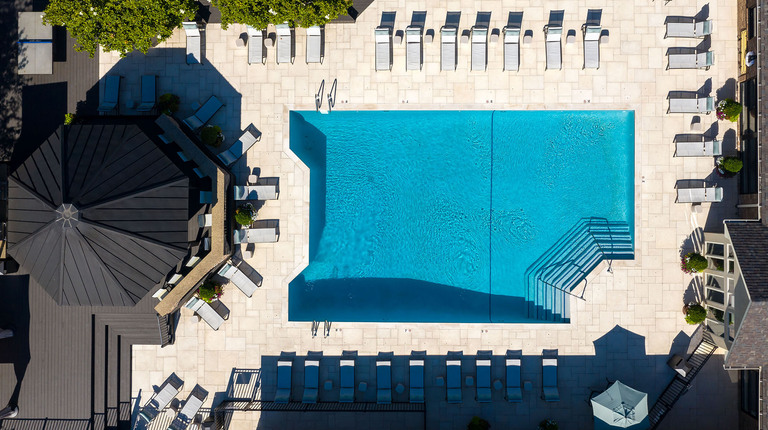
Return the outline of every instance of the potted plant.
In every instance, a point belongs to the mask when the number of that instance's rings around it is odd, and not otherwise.
[[[177,95],[169,93],[161,95],[158,100],[158,107],[161,113],[171,116],[178,111],[180,103],[180,99]]]
[[[717,168],[719,176],[728,177],[732,177],[739,173],[743,166],[743,163],[741,159],[737,157],[730,156],[728,157],[722,157],[718,158],[717,163]]]
[[[209,146],[215,147],[219,147],[223,141],[224,136],[220,127],[216,125],[210,125],[203,128],[201,132],[201,141],[205,144]]]
[[[477,416],[474,416],[470,422],[467,427],[467,430],[487,430],[491,427],[489,423],[485,420]]]
[[[252,204],[248,203],[239,206],[235,211],[235,220],[239,225],[243,226],[247,226],[251,225],[255,217],[255,209]]]
[[[560,428],[559,427],[558,423],[554,420],[550,419],[546,419],[546,420],[541,421],[538,426],[538,430],[557,430]]]
[[[686,323],[692,325],[696,325],[701,323],[705,320],[706,316],[706,309],[698,303],[693,303],[688,305],[684,306],[685,318]]]
[[[211,280],[207,280],[198,288],[197,295],[198,298],[208,303],[211,303],[219,299],[223,293],[223,287],[219,284],[216,283]]]
[[[76,119],[76,114],[72,113],[66,113],[64,117],[64,123],[65,125],[69,125],[73,124]]]
[[[726,119],[732,122],[736,122],[741,114],[742,109],[742,105],[734,100],[729,98],[727,98],[718,102],[716,108],[717,118],[720,120]]]
[[[708,263],[705,257],[697,252],[692,252],[687,254],[682,258],[681,263],[681,267],[682,271],[688,274],[697,273],[701,272],[708,267]]]

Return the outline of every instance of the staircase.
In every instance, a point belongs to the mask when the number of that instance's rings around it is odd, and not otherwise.
[[[629,259],[635,258],[630,227],[627,223],[609,221],[603,218],[584,218],[567,232],[526,271],[528,312],[528,317],[542,321],[557,322],[570,322],[570,313],[568,296],[576,286],[586,279],[589,274],[602,260]]]
[[[164,341],[161,326],[161,319],[155,314],[117,314],[101,315],[97,314],[92,316],[92,379],[93,383],[92,394],[93,430],[130,430],[131,410],[131,360],[132,346],[137,344],[148,345],[161,345]]]
[[[698,346],[688,358],[686,362],[693,367],[684,378],[677,373],[671,382],[665,389],[660,396],[649,412],[649,418],[651,425],[651,429],[655,429],[660,423],[676,402],[690,387],[693,379],[698,373],[715,351],[718,348],[704,336]]]

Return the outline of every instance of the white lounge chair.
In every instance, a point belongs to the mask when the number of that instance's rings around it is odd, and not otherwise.
[[[423,26],[410,26],[405,29],[406,47],[406,70],[421,70],[423,63]]]
[[[698,21],[693,17],[667,17],[666,22],[666,29],[665,38],[671,37],[686,38],[702,38],[713,33],[712,21]]]
[[[101,102],[97,110],[104,113],[113,111],[117,108],[119,99],[119,91],[121,76],[117,75],[109,75],[105,77],[104,94]]]
[[[669,103],[669,107],[667,113],[710,113],[715,109],[713,97],[700,97],[696,92],[690,91],[673,91],[668,95]]]
[[[557,381],[557,368],[558,362],[557,353],[552,351],[545,351],[542,355],[542,399],[548,402],[558,402],[560,399]]]
[[[583,33],[584,57],[584,69],[599,69],[600,63],[600,36],[603,29],[599,26],[593,26],[585,25],[582,29]]]
[[[479,356],[476,359],[476,401],[480,403],[486,403],[491,402],[492,398],[491,379],[491,359],[487,356]]]
[[[206,302],[193,296],[185,305],[185,307],[193,311],[213,329],[218,330],[225,320],[221,315]]]
[[[193,115],[183,120],[183,123],[188,126],[191,130],[196,131],[208,122],[224,105],[215,96],[211,96]]]
[[[234,231],[233,240],[235,244],[246,243],[273,243],[279,241],[279,236],[276,225],[275,227],[264,227],[244,229],[238,229]]]
[[[198,223],[200,228],[204,228],[212,226],[212,214],[201,214],[199,215],[198,216]]]
[[[705,182],[700,187],[686,188],[677,188],[677,203],[691,203],[714,202],[721,202],[723,198],[723,188],[721,187],[707,185]]]
[[[555,27],[548,25],[544,28],[545,35],[546,53],[546,70],[558,70],[562,69],[562,49],[561,45],[562,27]]]
[[[156,105],[156,75],[143,75],[141,79],[141,101],[136,110],[139,112],[149,112],[153,110]]]
[[[340,382],[339,403],[350,403],[354,402],[355,383],[355,379],[354,375],[355,371],[355,360],[351,358],[349,359],[340,359]]]
[[[424,403],[424,360],[422,356],[417,358],[411,358],[409,361],[409,399],[410,403]]]
[[[698,134],[688,134],[686,135],[679,135],[675,137],[676,150],[675,155],[677,157],[699,157],[718,156],[722,155],[722,146],[720,141],[716,140],[707,140],[704,135]]]
[[[462,403],[461,374],[461,363],[460,359],[454,359],[448,358],[446,362],[447,375],[446,380],[446,395],[448,403]]]
[[[714,63],[714,52],[712,51],[699,52],[696,47],[674,47],[668,49],[667,53],[668,59],[668,64],[667,69],[703,69],[708,70]]]
[[[201,35],[198,26],[196,22],[183,22],[182,25],[186,35],[186,62],[188,65],[201,64]]]
[[[202,406],[208,395],[208,392],[199,385],[196,385],[189,395],[175,418],[168,428],[168,430],[186,430],[192,422]]]
[[[389,27],[377,27],[375,30],[375,55],[376,59],[375,68],[376,71],[388,71],[392,69],[392,29]]]
[[[19,12],[18,15],[18,68],[17,72],[19,75],[34,74],[52,74],[53,70],[52,27],[43,23],[42,18],[43,13],[39,12]]]
[[[504,71],[518,71],[520,62],[520,28],[515,28],[503,27],[504,43]]]
[[[304,390],[302,399],[302,403],[307,403],[312,404],[317,403],[318,398],[319,376],[319,360],[311,359],[309,357],[305,360],[304,373]]]
[[[234,194],[234,200],[238,201],[251,200],[275,200],[279,197],[279,193],[277,184],[265,184],[261,185],[233,186]]]
[[[292,379],[292,360],[288,358],[280,358],[277,363],[277,389],[274,400],[275,403],[283,404],[290,403]]]
[[[322,63],[324,57],[323,30],[320,26],[313,26],[306,29],[307,34],[306,57],[306,63]]]
[[[453,26],[445,26],[440,28],[441,38],[441,71],[455,71],[457,64],[457,37],[458,29]]]
[[[260,30],[248,25],[246,27],[246,31],[248,39],[248,64],[264,64],[265,60],[264,51],[264,30]]]
[[[144,421],[149,424],[162,410],[164,410],[179,393],[184,383],[175,373],[171,373],[158,389],[141,409],[138,414],[138,418]]]
[[[262,285],[263,279],[260,275],[256,274],[258,278],[256,282],[244,273],[237,267],[227,262],[218,272],[219,275],[227,279],[243,292],[249,299],[257,289]]]
[[[229,167],[245,154],[261,137],[261,132],[258,130],[251,124],[246,129],[239,139],[226,150],[217,155],[222,162]]]
[[[277,24],[276,27],[277,40],[276,47],[276,60],[277,64],[286,63],[293,63],[293,41],[291,27],[287,24]]]
[[[392,404],[391,385],[391,360],[387,359],[380,359],[376,361],[376,378],[377,400],[377,404]]]
[[[473,26],[471,30],[471,71],[482,71],[486,70],[487,62],[487,39],[488,31],[487,27],[481,27]]]
[[[506,384],[505,397],[508,402],[515,403],[522,402],[521,375],[521,358],[520,354],[512,354],[508,353],[505,360],[506,368]]]

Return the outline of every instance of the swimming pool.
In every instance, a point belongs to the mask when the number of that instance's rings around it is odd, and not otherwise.
[[[630,111],[339,111],[328,114],[293,110],[290,115],[290,148],[310,169],[310,224],[309,265],[289,285],[289,319],[293,321],[426,322],[510,322],[567,321],[567,302],[553,285],[569,290],[605,257],[632,258],[634,246],[634,113]]]

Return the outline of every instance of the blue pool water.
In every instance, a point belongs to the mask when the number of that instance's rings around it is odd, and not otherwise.
[[[625,226],[629,250],[633,245],[634,205],[634,113],[630,111],[373,111],[320,113],[295,111],[290,114],[290,148],[311,170],[309,266],[289,284],[289,319],[294,321],[499,322],[530,322],[541,318],[536,311],[547,307],[545,294],[532,287],[532,276],[564,267],[564,262],[549,262],[569,253],[560,246],[583,247],[571,233],[590,217]],[[582,276],[564,269],[557,276],[571,280]],[[590,240],[596,236],[590,232],[579,235]],[[582,257],[586,265],[595,265],[590,257]]]

